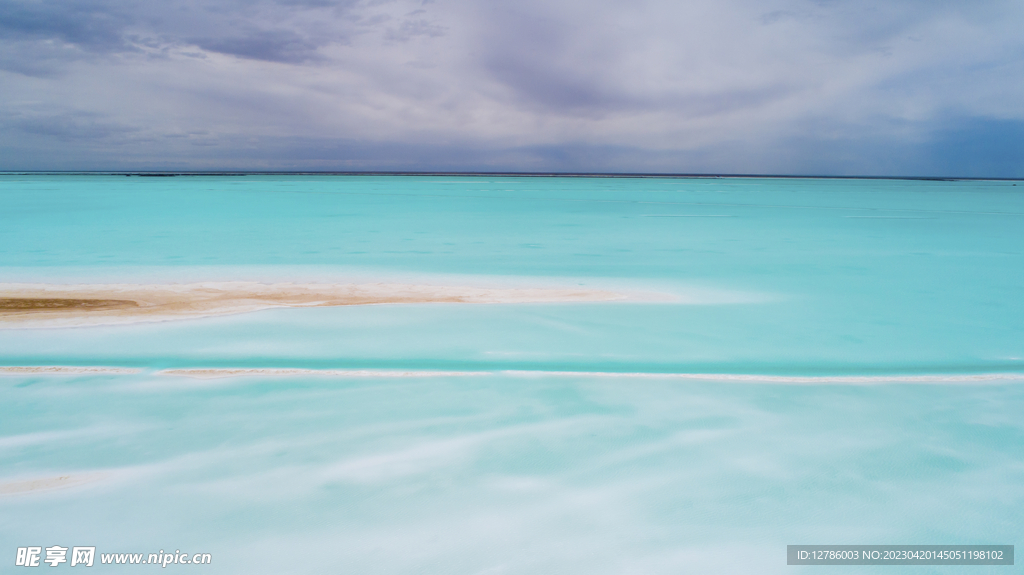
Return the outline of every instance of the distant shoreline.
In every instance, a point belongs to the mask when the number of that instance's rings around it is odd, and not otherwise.
[[[450,177],[592,178],[653,179],[776,179],[885,180],[950,182],[963,181],[982,181],[1013,182],[1024,181],[1020,178],[940,176],[897,176],[875,175],[861,176],[837,175],[749,174],[677,173],[527,172],[493,172],[369,171],[171,171],[164,170],[140,171],[37,171],[16,170],[12,171],[0,171],[0,175],[64,175],[95,176],[160,177],[230,177],[253,176],[396,176],[427,177],[431,176]]]

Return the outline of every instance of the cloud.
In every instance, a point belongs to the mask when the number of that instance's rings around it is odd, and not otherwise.
[[[96,114],[87,112],[64,112],[56,114],[47,114],[21,115],[0,120],[7,129],[21,132],[25,134],[51,137],[65,141],[81,141],[92,143],[99,140],[131,134],[139,130],[108,120]]]
[[[277,62],[301,62],[314,58],[317,44],[290,30],[262,30],[252,32],[245,36],[225,38],[191,38],[189,43],[206,50],[247,58]]]
[[[446,28],[435,24],[427,20],[420,18],[415,19],[406,19],[399,25],[397,29],[388,29],[387,38],[394,41],[406,42],[413,38],[418,36],[437,37],[444,36],[446,32]]]
[[[903,173],[908,170],[976,171],[981,164],[962,161],[952,152],[965,125],[982,141],[990,131],[1014,149],[1015,123],[1024,119],[1024,40],[1017,31],[1024,15],[1021,4],[998,0],[975,3],[780,0],[768,5],[750,0],[676,3],[665,0],[474,3],[463,0],[347,0],[172,0],[155,4],[123,0],[91,0],[70,5],[52,0],[0,0],[0,116],[26,118],[46,108],[56,120],[48,129],[40,117],[18,125],[37,139],[18,142],[0,136],[9,169],[24,168],[9,158],[31,160],[47,134],[64,147],[85,140],[91,124],[101,140],[148,141],[137,149],[138,158],[164,158],[167,166],[199,166],[212,148],[246,166],[389,169],[471,168],[717,172]],[[990,175],[1020,174],[1023,164],[1014,153],[999,154],[981,170]],[[111,165],[110,157],[83,149],[66,154],[98,168]],[[92,121],[79,118],[60,128],[62,111],[94,115]],[[184,145],[180,134],[206,133]]]
[[[0,5],[0,38],[9,42],[39,40],[62,43],[92,54],[135,52],[185,46],[196,46],[204,50],[264,61],[299,63],[311,59],[318,48],[327,44],[347,41],[343,15],[356,3],[311,0],[273,1],[226,0],[214,3],[200,3],[189,0],[173,0],[157,3],[143,3],[114,0],[99,0],[69,4],[52,0],[31,1],[19,0],[1,0]],[[318,25],[326,13],[335,19],[334,26]]]
[[[0,37],[7,39],[53,39],[92,50],[113,50],[124,49],[123,29],[132,22],[130,16],[119,10],[110,10],[106,5],[97,2],[69,3],[45,0],[41,2],[6,0],[0,3]]]

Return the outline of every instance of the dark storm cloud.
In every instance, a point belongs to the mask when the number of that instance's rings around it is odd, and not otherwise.
[[[113,0],[86,2],[66,2],[54,0],[0,0],[0,40],[15,42],[55,40],[89,53],[137,52],[141,49],[171,46],[194,45],[206,50],[251,59],[279,62],[298,63],[315,58],[317,49],[331,43],[344,43],[348,37],[347,22],[341,20],[340,25],[326,26],[301,21],[303,16],[314,18],[327,14],[337,17],[353,6],[354,2],[319,0],[284,0],[260,2],[245,0],[223,0],[219,2],[200,2],[185,0],[146,2]]]
[[[220,53],[259,60],[296,63],[311,59],[318,47],[317,43],[289,30],[257,30],[243,36],[228,38],[190,38],[188,42],[201,48]]]
[[[118,50],[126,47],[123,35],[125,27],[133,21],[130,15],[102,3],[82,2],[60,2],[51,0],[35,1],[1,0],[0,5],[0,38],[17,40],[34,39],[55,39],[90,50]]]

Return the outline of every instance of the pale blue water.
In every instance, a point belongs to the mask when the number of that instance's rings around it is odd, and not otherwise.
[[[285,367],[485,371],[491,375],[418,378],[268,377],[197,380],[159,376],[0,376],[0,483],[73,474],[106,474],[91,483],[56,491],[0,497],[0,571],[20,545],[96,545],[99,552],[181,550],[213,552],[214,565],[168,568],[225,573],[508,573],[869,572],[880,568],[785,567],[785,544],[1017,544],[1024,521],[1024,383],[953,384],[803,385],[518,373],[501,370],[763,374],[789,376],[1022,373],[1024,365],[1024,183],[863,180],[277,176],[151,178],[0,175],[0,282],[46,281],[347,280],[591,287],[676,294],[682,302],[468,306],[436,305],[285,309],[189,321],[68,329],[0,330],[0,365],[97,365],[142,367]],[[912,573],[1016,572],[1017,567],[915,567]],[[110,571],[153,570],[150,565],[109,567]]]

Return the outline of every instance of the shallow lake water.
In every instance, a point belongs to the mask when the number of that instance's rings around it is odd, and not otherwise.
[[[520,178],[485,176],[241,176],[148,178],[117,176],[0,174],[0,283],[180,283],[198,281],[392,282],[506,287],[587,287],[658,296],[657,301],[510,305],[429,304],[290,309],[177,321],[56,329],[0,329],[0,366],[134,367],[138,373],[0,374],[0,526],[10,556],[19,546],[96,546],[98,553],[203,552],[214,558],[202,571],[230,573],[495,573],[863,572],[874,567],[786,567],[786,544],[1016,544],[1024,505],[1024,192],[1019,182],[728,178]],[[201,379],[164,374],[173,367],[332,370]],[[886,567],[893,572],[979,573],[1015,567]],[[154,569],[98,564],[98,570]]]

